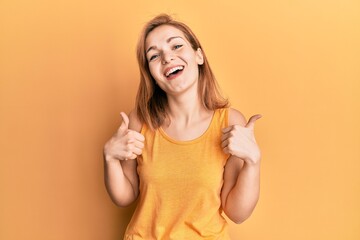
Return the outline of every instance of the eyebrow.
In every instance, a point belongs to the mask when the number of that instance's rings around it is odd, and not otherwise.
[[[168,43],[174,39],[177,38],[179,38],[184,39],[180,36],[176,36],[168,38],[166,42]],[[150,46],[146,52],[146,54],[151,50],[156,49],[156,46],[151,46],[151,48]]]

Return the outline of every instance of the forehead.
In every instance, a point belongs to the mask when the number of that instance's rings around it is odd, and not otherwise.
[[[183,32],[175,27],[174,27],[170,25],[162,25],[158,27],[157,27],[150,32],[146,38],[145,43],[145,47],[146,49],[151,46],[156,45],[159,43],[165,42],[170,38],[175,36],[179,36],[183,38],[186,42],[187,41],[185,36]]]

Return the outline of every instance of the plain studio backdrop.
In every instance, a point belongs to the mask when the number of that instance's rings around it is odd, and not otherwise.
[[[121,124],[120,111],[128,112],[133,108],[139,80],[135,51],[137,40],[143,24],[156,15],[165,12],[188,24],[199,37],[224,94],[230,99],[232,106],[240,110],[248,118],[253,114],[260,113],[264,116],[255,125],[256,137],[262,150],[261,197],[253,215],[241,225],[230,224],[231,239],[250,240],[360,240],[360,4],[357,0],[253,1],[124,1],[104,0],[92,1],[0,0],[0,240],[36,239],[53,240],[111,240],[120,239],[131,216],[134,206],[124,209],[114,206],[104,187],[102,151],[104,144]]]

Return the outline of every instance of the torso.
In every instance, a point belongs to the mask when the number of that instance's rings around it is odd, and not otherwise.
[[[228,126],[226,109],[219,110],[206,119],[208,124],[204,123],[202,131],[192,132],[197,125],[193,125],[187,129],[167,128],[168,132],[161,128],[155,131],[150,131],[145,125],[141,131],[145,138],[145,147],[142,155],[138,160],[138,165],[137,169],[140,181],[140,193],[138,206],[125,234],[125,239],[162,239],[209,239],[213,240],[217,239],[228,240],[227,225],[225,220],[221,215],[221,205],[220,194],[223,182],[224,167],[228,156],[221,150],[221,129]],[[189,140],[180,139],[187,136]]]

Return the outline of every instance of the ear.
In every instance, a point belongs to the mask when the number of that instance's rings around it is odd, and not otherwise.
[[[204,63],[204,59],[203,54],[201,48],[198,48],[196,52],[196,60],[198,64],[198,65],[202,65]]]

